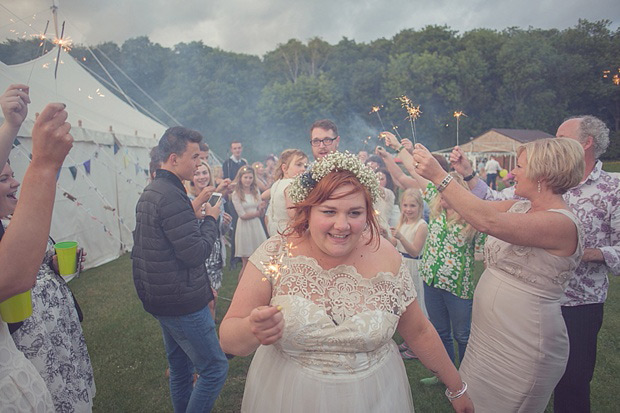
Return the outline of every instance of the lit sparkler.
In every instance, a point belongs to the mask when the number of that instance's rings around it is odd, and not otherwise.
[[[277,281],[281,274],[281,272],[287,268],[286,264],[283,263],[285,257],[292,257],[291,249],[294,249],[292,241],[291,243],[287,243],[280,255],[274,255],[270,257],[269,261],[265,261],[261,262],[263,267],[263,271],[266,276],[262,278],[262,281],[265,281],[269,280],[273,282]]]
[[[459,121],[461,116],[463,116],[467,117],[467,115],[462,111],[455,111],[453,115],[457,120],[456,135],[456,144],[458,147],[459,143]]]
[[[422,112],[420,109],[420,105],[415,106],[410,98],[405,95],[402,96],[397,99],[401,102],[401,107],[405,109],[407,113],[407,118],[410,122],[412,132],[412,136],[414,145],[417,143],[416,134],[415,122],[420,116]]]
[[[383,131],[384,129],[385,131],[384,123],[383,125],[382,119],[379,113],[379,112],[383,106],[384,105],[379,105],[381,106],[373,106],[369,114],[376,113],[377,116],[380,122]]]

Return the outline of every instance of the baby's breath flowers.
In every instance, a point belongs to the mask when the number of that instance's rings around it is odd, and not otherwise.
[[[346,152],[332,152],[314,163],[308,171],[296,177],[289,187],[288,192],[289,196],[294,203],[298,203],[303,201],[320,180],[333,171],[348,171],[353,173],[361,183],[368,189],[374,204],[380,197],[379,182],[375,172],[369,167],[363,164],[356,155]]]

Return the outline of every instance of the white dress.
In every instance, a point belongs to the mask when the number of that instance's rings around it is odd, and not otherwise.
[[[34,367],[16,347],[5,322],[0,319],[0,412],[4,413],[39,412],[56,412],[51,396],[42,378]]]
[[[403,257],[403,261],[408,269],[417,292],[417,297],[418,303],[424,314],[428,318],[427,310],[425,305],[424,296],[423,282],[418,272],[419,258],[414,259]],[[423,226],[426,226],[426,222],[422,218],[417,223],[403,224],[398,232],[410,242],[412,242],[418,229]],[[401,242],[398,239],[396,247],[399,252],[408,254]]]
[[[269,236],[273,236],[284,231],[287,227],[289,220],[289,216],[286,207],[285,190],[294,179],[288,178],[283,178],[273,183],[271,187],[271,197],[270,204],[267,210]]]
[[[273,345],[258,347],[247,375],[242,412],[294,412],[298,413],[335,412],[413,412],[413,404],[407,375],[397,347],[392,338],[401,315],[417,295],[405,265],[401,265],[399,273],[381,272],[369,279],[362,277],[352,266],[341,265],[329,270],[322,269],[314,258],[303,256],[287,257],[283,249],[284,239],[278,235],[269,239],[250,257],[250,261],[261,270],[270,257],[284,256],[283,262],[285,266],[277,280],[267,276],[272,285],[271,306],[281,305],[285,321],[283,337]]]
[[[235,257],[250,257],[252,254],[267,238],[259,217],[245,220],[238,217],[235,235]],[[239,217],[249,212],[256,212],[260,204],[260,196],[256,197],[245,193],[245,200],[242,202],[237,193],[233,193],[232,198],[233,204]]]

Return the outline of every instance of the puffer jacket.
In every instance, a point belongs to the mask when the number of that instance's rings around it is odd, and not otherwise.
[[[205,307],[213,298],[205,264],[217,234],[216,220],[208,215],[200,224],[196,217],[188,197],[180,179],[170,171],[161,169],[157,171],[155,180],[146,187],[136,206],[136,226],[134,232],[134,246],[131,253],[135,288],[146,311],[154,315],[167,316],[178,316],[193,313]]]

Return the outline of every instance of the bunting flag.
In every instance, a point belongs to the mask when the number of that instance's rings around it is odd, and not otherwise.
[[[77,173],[77,168],[75,166],[71,166],[67,169],[69,169],[71,173],[74,180],[76,179]]]
[[[128,157],[124,155],[123,158],[124,165],[125,169],[127,169],[129,162],[129,161]]]
[[[63,168],[59,168],[56,176],[56,181],[58,181],[60,174],[60,173],[62,169]]]
[[[115,140],[114,145],[114,154],[116,154],[120,149],[119,145],[118,145]]]
[[[13,143],[13,146],[17,147],[18,146],[22,143],[16,138],[15,139]]]
[[[83,163],[85,170],[88,175],[90,175],[91,164],[91,160],[89,159]]]
[[[135,168],[135,174],[138,175],[142,168],[141,168],[139,164],[134,164]]]

